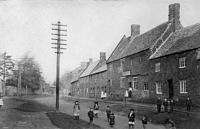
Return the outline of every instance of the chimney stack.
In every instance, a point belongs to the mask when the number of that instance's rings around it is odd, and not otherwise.
[[[104,52],[100,52],[100,60],[102,61],[106,61],[106,53]]]
[[[180,4],[178,3],[173,3],[175,4],[170,4],[169,6],[169,10],[168,19],[171,23],[172,21],[173,27],[173,31],[176,31],[174,30],[180,29]]]
[[[131,27],[131,37],[135,37],[135,36],[140,34],[140,25],[134,24],[132,24]]]

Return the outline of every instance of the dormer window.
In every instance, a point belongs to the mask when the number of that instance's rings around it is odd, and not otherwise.
[[[179,68],[185,68],[186,66],[186,58],[185,57],[181,57],[180,59],[179,57]]]

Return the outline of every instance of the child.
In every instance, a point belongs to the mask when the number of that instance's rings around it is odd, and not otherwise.
[[[106,111],[108,122],[109,122],[111,111],[110,107],[108,106],[107,105]]]
[[[129,129],[132,128],[134,129],[135,121],[135,116],[134,109],[130,109],[130,111],[128,115],[129,123],[128,121],[129,125]]]
[[[142,121],[143,129],[146,129],[147,122],[148,120],[146,115],[144,115],[142,119]]]
[[[92,108],[91,107],[88,113],[89,120],[89,124],[92,124],[93,123],[94,113]]]
[[[79,120],[79,116],[80,108],[78,100],[77,102],[76,100],[73,108],[73,112],[74,118],[75,120]]]
[[[94,115],[97,119],[98,118],[98,114],[99,110],[98,112],[99,108],[98,101],[95,101],[94,106]]]
[[[113,112],[112,114],[111,112],[110,117],[109,123],[111,127],[113,127],[115,123],[115,117]]]

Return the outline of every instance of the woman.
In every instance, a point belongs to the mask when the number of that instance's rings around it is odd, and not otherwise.
[[[79,120],[79,116],[80,110],[79,102],[77,101],[76,100],[73,108],[73,112],[74,118],[75,120]]]

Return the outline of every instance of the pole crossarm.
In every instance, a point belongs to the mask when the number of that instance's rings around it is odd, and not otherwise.
[[[67,30],[64,30],[52,28],[52,30],[61,31],[66,31],[67,33]]]
[[[68,44],[59,43],[61,44],[56,43],[52,43],[50,44],[59,45],[66,45]]]
[[[56,24],[52,24],[52,25],[57,26],[66,26],[67,28],[67,25]]]
[[[58,39],[60,38],[56,39],[52,38],[51,40],[55,40],[58,41],[58,40],[62,41],[66,41],[68,40],[62,39]]]
[[[52,35],[63,36],[68,36],[65,34],[58,34],[52,33]]]

